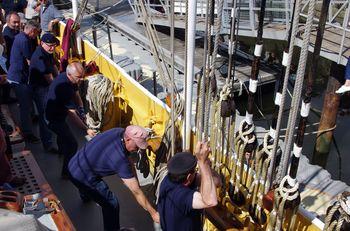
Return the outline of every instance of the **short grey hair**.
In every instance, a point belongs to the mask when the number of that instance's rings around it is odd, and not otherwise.
[[[27,22],[24,28],[24,31],[28,31],[26,32],[33,30],[31,29],[35,29],[40,30],[40,24],[34,20],[31,20],[27,21]]]
[[[79,71],[82,71],[83,73],[84,69],[81,63],[79,62],[73,62],[71,63],[67,66],[66,71],[67,75],[71,75]]]
[[[19,14],[17,12],[13,11],[9,12],[6,16],[6,22],[9,22],[12,16],[13,15],[18,16],[20,18]]]

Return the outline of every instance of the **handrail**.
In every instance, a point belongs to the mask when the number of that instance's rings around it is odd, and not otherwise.
[[[350,30],[348,25],[349,21],[350,7],[350,0],[331,0],[326,26],[339,30],[338,31],[341,35],[341,39],[337,53],[338,57],[336,62],[340,62],[345,51],[344,47],[346,36]],[[270,6],[266,8],[266,12],[265,19],[271,24],[280,25],[286,33],[289,27],[291,11],[291,6],[294,0],[289,0],[283,1],[280,0],[276,1],[272,1]],[[256,16],[260,10],[259,3],[253,0],[242,0],[240,8],[241,13],[240,22],[241,22],[239,30],[251,31],[253,36],[256,33]],[[165,15],[167,14],[162,12],[168,12],[169,0],[159,0],[160,4],[149,4],[149,0],[147,6],[153,9],[153,15]],[[232,7],[233,0],[224,0],[224,11],[223,18],[222,33],[227,33],[228,24],[230,20],[225,20],[230,14]],[[197,19],[200,20],[205,18],[206,0],[197,0]],[[185,5],[187,0],[174,0],[175,10],[176,15],[185,16]],[[306,17],[304,12],[307,8],[309,0],[303,0],[303,6],[300,15],[302,17]],[[137,16],[141,15],[136,11],[134,5],[138,3],[131,3],[132,1],[128,0],[134,12]],[[314,17],[314,22],[318,23],[318,17]],[[323,1],[317,1],[317,4],[321,4]],[[302,26],[299,34],[303,33]]]

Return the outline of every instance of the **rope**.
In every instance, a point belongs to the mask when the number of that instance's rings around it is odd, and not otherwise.
[[[87,79],[88,85],[87,90],[86,99],[88,103],[88,112],[86,116],[86,119],[88,127],[98,133],[99,133],[103,125],[109,123],[106,121],[104,116],[107,110],[108,106],[110,102],[114,102],[113,86],[114,84],[107,78],[100,74],[91,76]]]
[[[315,0],[310,0],[308,8],[308,15],[305,27],[305,31],[303,39],[303,43],[300,54],[299,58],[299,62],[297,74],[296,81],[294,88],[293,96],[291,106],[287,128],[294,128],[296,124],[297,115],[298,111],[298,106],[300,103],[304,78],[305,70],[307,62],[308,53],[308,49],[311,33],[311,29],[313,21],[315,5]],[[281,172],[280,176],[284,176],[287,171],[287,167],[289,160],[289,155],[291,150],[293,138],[294,129],[287,129],[286,133],[286,137],[285,146],[282,158]]]
[[[292,24],[293,24],[291,33],[290,42],[288,50],[288,56],[286,66],[285,74],[283,82],[281,101],[281,103],[279,109],[277,121],[276,126],[276,131],[275,138],[273,142],[273,146],[271,159],[271,163],[268,170],[268,183],[270,187],[273,180],[272,179],[273,175],[272,174],[274,168],[275,160],[275,156],[278,148],[279,138],[280,129],[281,127],[282,117],[285,105],[288,82],[288,81],[294,48],[296,34],[299,28],[299,19],[301,4],[300,0],[295,0],[295,3],[294,16]],[[270,188],[269,186],[265,192],[266,193],[268,192],[266,191]]]
[[[347,229],[345,227],[349,228],[350,224],[350,203],[349,199],[350,193],[348,192],[343,192],[337,196],[337,200],[327,209],[327,213],[325,219],[325,225],[323,230],[326,231],[331,231],[335,230],[338,231]]]

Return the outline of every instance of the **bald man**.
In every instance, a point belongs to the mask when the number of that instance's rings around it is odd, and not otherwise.
[[[66,117],[69,115],[73,122],[78,125],[81,129],[86,130],[86,133],[91,137],[95,135],[94,131],[88,128],[82,119],[78,116],[77,111],[78,109],[83,107],[82,101],[79,95],[78,88],[80,82],[83,78],[85,73],[82,65],[78,62],[73,62],[67,66],[66,72],[62,73],[54,79],[49,88],[46,100],[45,117],[48,123],[48,127],[57,135],[57,140],[58,150],[60,154],[64,155],[64,160],[61,175],[63,179],[68,179],[69,174],[68,169],[68,164],[70,159],[76,152],[78,147],[77,142],[66,121]]]

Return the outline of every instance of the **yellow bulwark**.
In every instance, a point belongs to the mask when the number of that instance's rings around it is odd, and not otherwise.
[[[108,78],[114,83],[114,89],[115,101],[113,105],[110,105],[107,111],[109,119],[108,123],[104,125],[102,130],[107,130],[113,127],[124,127],[130,124],[134,124],[146,127],[152,128],[157,137],[162,137],[167,122],[169,118],[169,109],[166,104],[153,95],[130,76],[119,66],[113,62],[110,58],[103,54],[92,44],[84,39],[83,48],[84,60],[80,61],[87,63],[91,61],[95,61],[101,73]],[[220,204],[218,210],[225,211],[223,215],[227,218],[235,220],[241,223],[244,227],[240,229],[232,227],[227,227],[227,225],[222,225],[221,217],[216,217],[210,216],[217,213],[207,211],[207,217],[211,217],[211,220],[206,219],[204,225],[204,230],[265,230],[267,226],[256,226],[249,217],[248,213],[244,211],[244,208],[239,208],[232,204],[232,202],[220,199],[219,201],[227,201]],[[321,230],[308,218],[298,212],[296,220],[296,230],[304,230],[317,231]],[[150,161],[150,168],[152,174],[155,158],[154,152],[148,157]],[[59,39],[61,40],[65,25],[61,23]],[[287,230],[288,224],[284,224],[284,230]],[[191,140],[194,141],[197,139],[193,136]]]

